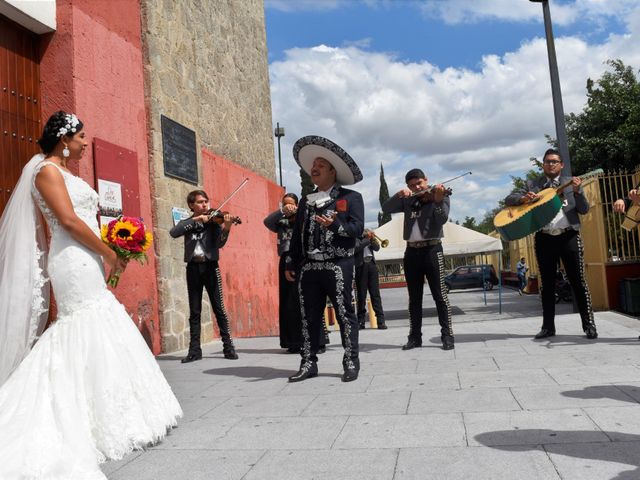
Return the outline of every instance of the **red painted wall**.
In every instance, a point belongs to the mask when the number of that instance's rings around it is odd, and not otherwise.
[[[609,308],[611,310],[619,310],[621,306],[620,303],[619,290],[621,281],[626,278],[635,278],[640,277],[640,263],[610,263],[606,265],[606,277],[608,294]]]
[[[144,100],[143,62],[141,32],[140,6],[138,1],[116,2],[98,2],[91,0],[57,0],[57,32],[43,37],[41,67],[42,91],[42,114],[44,123],[53,111],[61,109],[75,112],[84,123],[89,138],[98,137],[137,153],[141,212],[147,226],[152,229],[151,203],[147,141],[147,121]],[[157,304],[156,263],[152,251],[147,265],[143,266],[131,262],[114,293],[125,306],[142,332],[154,353],[161,353]],[[79,165],[70,166],[87,182],[94,186],[92,149],[88,149]]]
[[[275,234],[271,233],[263,224],[263,219],[271,212],[278,208],[279,201],[284,193],[280,186],[246,169],[208,151],[203,148],[202,158],[203,182],[214,209],[241,183],[244,178],[249,178],[249,182],[222,208],[241,218],[243,224],[233,226],[228,241],[220,253],[220,265],[223,281],[224,302],[229,314],[233,337],[278,335],[278,260]]]

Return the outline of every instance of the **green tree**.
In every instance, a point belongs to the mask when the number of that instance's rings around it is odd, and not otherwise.
[[[311,180],[310,175],[305,172],[302,168],[300,168],[301,186],[301,197],[304,197],[313,191],[315,187]]]
[[[473,230],[477,230],[477,227],[475,217],[473,217],[465,216],[465,218],[462,224],[463,227],[468,228]]]
[[[620,59],[606,61],[613,70],[604,73],[601,78],[595,81],[589,78],[587,82],[587,103],[582,113],[566,115],[567,134],[573,175],[579,175],[600,167],[607,171],[621,169],[632,171],[640,162],[640,81],[630,66],[626,66]]]
[[[379,200],[380,206],[389,199],[390,196],[384,173],[383,165],[381,163],[380,170],[380,177]],[[378,225],[379,227],[383,225],[391,220],[391,214],[380,211],[378,214]]]

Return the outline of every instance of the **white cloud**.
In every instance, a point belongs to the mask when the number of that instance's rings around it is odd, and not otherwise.
[[[503,56],[488,55],[483,58],[477,71],[457,68],[442,69],[428,62],[412,63],[400,61],[391,54],[367,51],[354,47],[333,47],[322,45],[313,48],[288,50],[284,60],[272,63],[270,67],[274,121],[287,129],[282,141],[284,184],[299,192],[298,170],[291,156],[291,147],[298,137],[311,134],[323,135],[337,142],[352,155],[363,171],[365,180],[354,187],[365,195],[368,222],[374,220],[378,209],[379,167],[383,163],[390,192],[394,193],[404,185],[404,174],[409,168],[418,167],[425,169],[431,181],[442,181],[471,169],[474,175],[453,183],[452,216],[455,220],[474,215],[478,219],[508,193],[510,185],[509,175],[520,175],[531,167],[528,157],[539,156],[547,147],[544,134],[555,136],[555,131],[545,39],[539,38],[524,42],[518,49]],[[556,45],[565,112],[580,112],[584,108],[586,79],[599,79],[606,67],[604,63],[607,59],[620,58],[627,64],[640,69],[640,7],[627,16],[627,33],[611,36],[602,44],[591,45],[576,37],[557,37]]]

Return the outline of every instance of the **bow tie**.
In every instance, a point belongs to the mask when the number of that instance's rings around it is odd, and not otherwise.
[[[323,206],[331,201],[331,197],[329,192],[325,192],[321,191],[322,192],[312,193],[307,195],[307,204],[318,208],[322,208]]]
[[[545,188],[557,188],[560,184],[560,183],[557,177],[556,179],[551,180],[547,180],[546,185],[545,183]]]

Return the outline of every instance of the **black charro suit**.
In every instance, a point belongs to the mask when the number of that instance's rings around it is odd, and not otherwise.
[[[453,348],[454,337],[453,333],[451,309],[446,288],[444,284],[444,255],[441,240],[444,235],[444,224],[447,222],[450,208],[450,199],[447,195],[438,203],[432,201],[423,203],[419,198],[403,197],[395,194],[382,204],[382,212],[387,213],[404,213],[403,239],[407,241],[407,247],[404,254],[403,263],[409,298],[410,331],[407,345],[422,346],[422,308],[424,281],[426,277],[437,310],[443,344],[446,349]],[[421,237],[426,240],[424,244],[409,241],[416,223]]]
[[[189,355],[201,356],[201,315],[203,287],[206,288],[219,328],[225,354],[235,353],[230,331],[228,316],[223,302],[222,281],[218,263],[219,257],[219,251],[226,243],[229,232],[213,221],[205,223],[195,221],[192,217],[182,220],[170,230],[170,234],[174,239],[184,235],[184,260],[187,264],[186,269],[187,287],[189,299],[190,317],[189,315],[190,335]],[[199,243],[201,248],[201,255],[196,255],[196,247]]]
[[[384,328],[385,324],[384,314],[380,292],[378,271],[375,258],[375,252],[380,251],[380,245],[378,241],[372,241],[365,232],[361,237],[357,239],[355,250],[355,262],[357,301],[357,316],[360,328],[364,328],[366,315],[366,299],[368,290],[372,303],[372,307],[375,313],[378,327]],[[371,256],[365,258],[364,251],[368,247],[371,252]]]
[[[287,270],[295,270],[299,281],[302,317],[303,347],[301,351],[303,363],[317,362],[318,341],[322,327],[324,309],[327,296],[334,306],[341,333],[344,350],[343,363],[345,369],[359,369],[358,324],[352,301],[353,297],[354,258],[356,239],[362,234],[364,225],[364,206],[362,196],[357,192],[335,185],[331,190],[330,199],[326,204],[317,206],[310,204],[309,197],[303,198],[299,205],[290,248],[287,258]],[[331,225],[327,227],[322,226],[313,220],[314,215],[326,215],[336,211],[336,217]]]
[[[580,226],[580,216],[589,212],[589,204],[581,187],[577,194],[570,185],[563,190],[561,197],[563,201],[562,211],[567,220],[566,227],[560,232],[543,229],[535,233],[535,248],[541,281],[541,294],[543,310],[543,329],[555,334],[555,282],[559,259],[561,259],[573,291],[581,318],[584,332],[590,327],[595,330],[595,324],[590,293],[586,280],[584,261],[584,250],[582,238],[579,232]],[[555,179],[555,184],[551,185],[551,180],[544,175],[535,179],[527,181],[526,188],[516,191],[505,198],[505,204],[509,206],[519,205],[521,197],[530,191],[536,193],[551,186],[555,187],[571,181],[572,177],[560,176]]]

